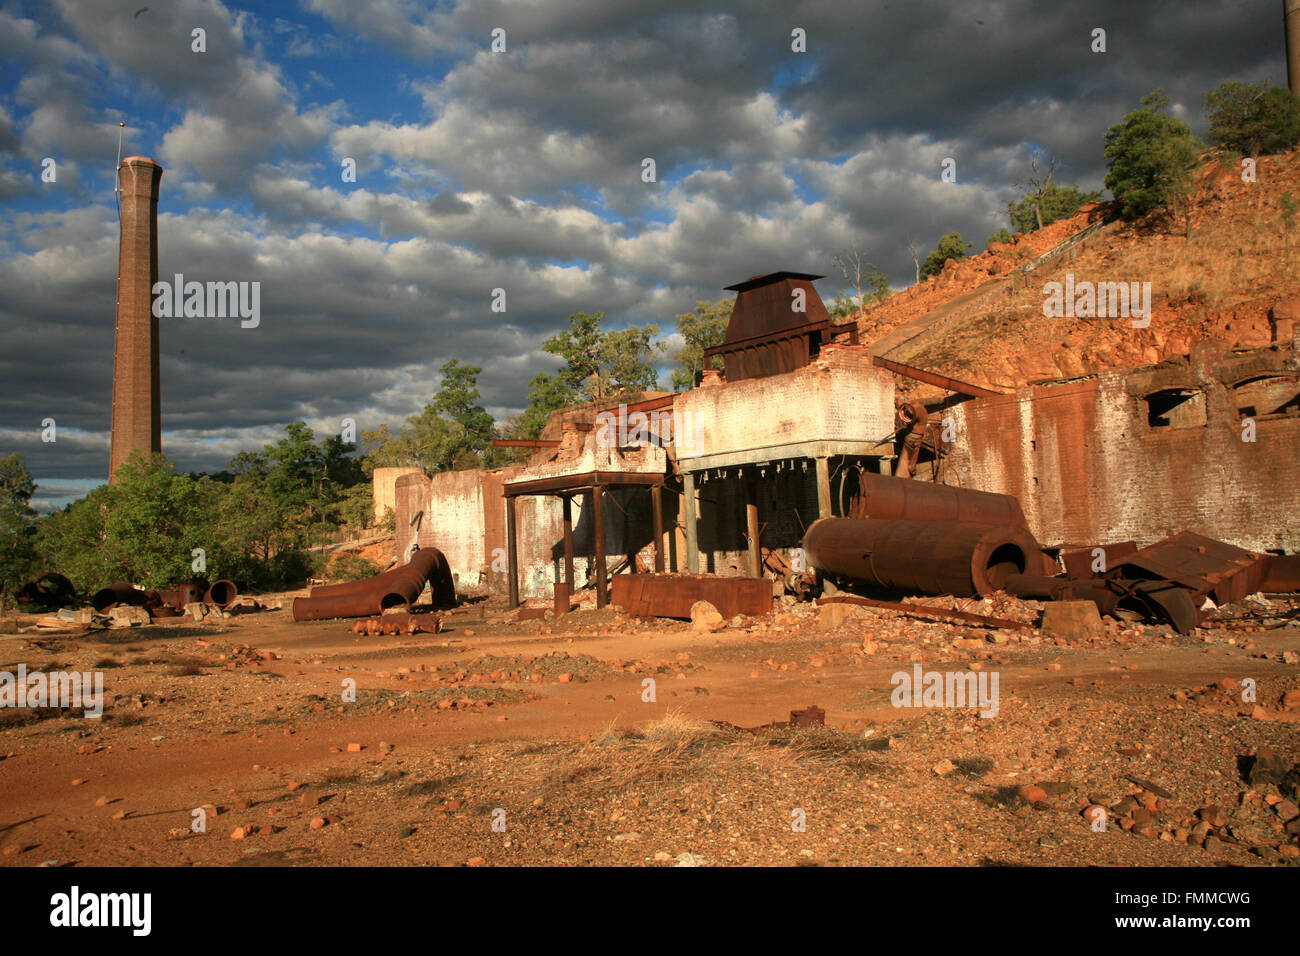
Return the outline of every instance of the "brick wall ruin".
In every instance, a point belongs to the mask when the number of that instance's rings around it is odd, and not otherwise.
[[[1132,539],[1143,545],[1186,529],[1254,550],[1300,550],[1300,389],[1294,350],[1283,348],[1224,354],[1202,349],[1189,358],[1131,372],[1106,372],[1084,380],[1032,386],[1005,397],[974,399],[950,410],[957,427],[956,447],[947,463],[949,483],[1018,496],[1032,530],[1045,546],[1082,545]],[[1243,441],[1243,418],[1254,420],[1255,441]]]

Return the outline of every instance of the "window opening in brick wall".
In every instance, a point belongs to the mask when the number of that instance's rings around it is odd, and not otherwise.
[[[1188,428],[1205,426],[1207,422],[1205,396],[1201,390],[1174,388],[1161,390],[1146,397],[1148,408],[1148,425],[1154,427]]]

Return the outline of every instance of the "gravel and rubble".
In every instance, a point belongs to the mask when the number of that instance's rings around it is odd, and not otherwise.
[[[688,621],[632,621],[612,609],[579,610],[555,620],[516,622],[498,598],[448,612],[443,634],[357,636],[341,621],[295,627],[274,613],[162,623],[84,635],[10,634],[0,637],[0,668],[98,669],[105,675],[105,716],[95,721],[52,711],[0,711],[0,805],[15,824],[0,840],[0,865],[83,864],[806,865],[1298,865],[1300,632],[1214,626],[1186,636],[1146,624],[1113,621],[1089,638],[921,620],[883,609],[781,602],[770,617],[733,619],[718,630],[697,631]],[[916,666],[945,673],[1000,675],[1000,706],[990,719],[973,707],[896,708],[890,701],[895,676]],[[1041,605],[1011,599],[920,603],[1036,623]],[[826,727],[772,727],[811,703],[826,710]],[[191,829],[193,808],[206,808],[206,830]]]

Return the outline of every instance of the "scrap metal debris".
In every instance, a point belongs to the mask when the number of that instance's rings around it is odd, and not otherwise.
[[[691,607],[700,600],[711,604],[727,620],[739,615],[758,616],[769,614],[772,608],[773,584],[765,578],[740,578],[682,574],[629,574],[616,576],[612,583],[612,604],[621,607],[630,616],[643,618],[656,617],[691,619]]]

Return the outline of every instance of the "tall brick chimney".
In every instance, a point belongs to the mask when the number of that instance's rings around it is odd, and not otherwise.
[[[110,470],[110,482],[121,464],[137,449],[147,454],[161,451],[159,348],[158,319],[152,314],[152,289],[157,280],[157,205],[162,167],[150,158],[136,156],[123,159],[118,170],[121,195],[121,229],[115,343]]]
[[[1300,0],[1283,0],[1288,83],[1292,94],[1300,96]]]

